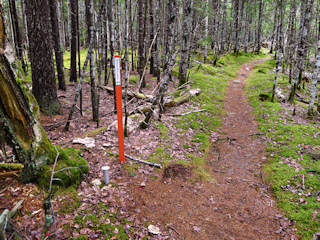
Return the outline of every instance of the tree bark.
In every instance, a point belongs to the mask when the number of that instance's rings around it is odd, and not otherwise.
[[[97,83],[95,73],[95,66],[94,51],[90,51],[90,71],[91,91],[91,95],[92,111],[93,121],[98,122],[99,120],[99,111],[98,113],[99,105],[97,86]],[[93,1],[91,0],[86,0],[86,4],[89,4],[85,7],[89,9],[86,13],[87,23],[92,25],[88,25],[88,32],[90,32],[90,43],[92,37],[92,44],[95,45],[95,40],[96,38],[94,33],[93,18],[94,10]]]
[[[291,91],[290,93],[289,100],[292,104],[293,103],[296,90],[298,86],[299,78],[301,75],[304,68],[305,58],[307,48],[306,43],[308,38],[308,34],[310,29],[311,17],[312,8],[314,0],[307,0],[306,8],[304,16],[304,18],[302,26],[302,31],[297,53],[297,63],[293,73],[293,79],[291,87]]]
[[[70,52],[71,56],[70,67],[70,82],[77,82],[77,68],[76,64],[77,48],[77,9],[78,0],[70,0],[70,12],[71,18],[70,16],[71,24],[71,48]]]
[[[57,11],[56,0],[49,0],[50,8],[51,23],[52,29],[52,35],[54,48],[55,54],[56,66],[58,74],[59,89],[64,90],[66,90],[66,85],[64,75],[63,55],[61,49],[60,41],[59,26]]]
[[[204,48],[204,62],[205,64],[207,60],[208,50],[208,43],[207,45],[208,39],[208,28],[209,22],[208,9],[208,5],[209,1],[207,0],[206,0],[205,5],[205,24],[204,37],[205,41]]]
[[[190,35],[192,27],[192,16],[193,0],[188,0],[183,3],[184,4],[183,13],[182,34],[181,48],[180,53],[179,74],[179,87],[187,82],[187,72],[189,60],[189,51],[188,53],[190,46]]]
[[[263,0],[260,0],[259,3],[259,17],[258,28],[257,45],[257,53],[259,53],[261,49],[261,43],[262,27],[263,15],[262,11],[263,7]],[[280,0],[281,2],[283,1],[281,0]]]
[[[47,114],[54,114],[58,113],[60,106],[58,101],[53,57],[52,47],[50,13],[50,9],[48,0],[26,0],[26,10],[28,29],[28,34],[30,42],[30,52],[29,50],[32,72],[32,91],[42,111]]]
[[[108,18],[109,22],[109,33],[110,51],[111,57],[110,66],[112,73],[113,84],[114,92],[116,87],[115,82],[115,76],[114,57],[115,45],[115,41],[114,19],[113,15],[114,13],[114,7],[113,0],[109,0]],[[114,96],[114,112],[116,112],[116,93]]]
[[[149,14],[150,32],[150,40],[151,42],[154,38],[155,33],[154,32],[154,19],[153,4],[153,0],[149,0]],[[155,43],[152,47],[151,51],[150,64],[150,74],[153,74],[154,76],[155,70],[154,57],[155,59],[156,55],[156,53],[155,49],[156,49]]]
[[[239,1],[241,0],[234,0],[234,15],[233,32],[233,36],[234,52],[237,56],[239,52],[238,37],[239,39]]]
[[[277,81],[277,79],[279,71],[279,67],[281,63],[282,51],[283,47],[282,45],[282,41],[283,17],[284,17],[283,10],[284,12],[283,6],[283,2],[284,1],[280,0],[279,4],[280,14],[280,18],[279,35],[279,41],[277,45],[278,47],[278,56],[276,64],[275,75],[274,79],[273,90],[271,102],[274,102],[275,93]]]
[[[221,51],[223,52],[225,49],[225,44],[226,38],[225,40],[226,34],[226,20],[227,10],[227,6],[228,0],[224,0],[223,9],[223,20],[221,34]]]
[[[318,82],[319,77],[320,63],[320,39],[318,42],[317,56],[316,60],[315,67],[312,77],[312,85],[310,91],[310,101],[308,109],[308,115],[311,116],[313,115],[314,111],[313,109],[314,107],[315,100],[317,87],[316,86]],[[320,101],[319,97],[318,100],[319,101]]]
[[[22,67],[25,73],[26,73],[26,68],[25,63],[23,57],[23,51],[21,35],[19,25],[19,21],[15,3],[15,0],[9,0],[9,3],[11,15],[13,29],[14,33],[15,47],[18,58],[21,61]]]
[[[47,164],[51,159],[50,158],[49,151],[52,146],[40,124],[40,116],[39,107],[33,95],[26,88],[23,92],[19,84],[18,85],[11,67],[6,55],[4,54],[4,50],[9,47],[9,43],[6,37],[4,23],[2,14],[1,12],[0,19],[0,121],[0,130],[5,132],[5,142],[13,148],[13,151],[18,161],[24,164],[22,175],[21,173],[22,181],[27,182],[34,181],[42,165]],[[35,9],[36,11],[40,3],[34,1]],[[47,10],[49,10],[49,5],[47,5]],[[0,8],[2,9],[1,3]]]

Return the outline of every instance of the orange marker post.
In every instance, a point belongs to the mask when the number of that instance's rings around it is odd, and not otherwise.
[[[125,162],[124,147],[124,138],[123,121],[122,102],[122,89],[121,84],[120,65],[120,56],[115,56],[114,59],[115,67],[115,71],[116,91],[116,103],[117,111],[118,125],[118,129],[119,149],[119,157],[120,163]]]

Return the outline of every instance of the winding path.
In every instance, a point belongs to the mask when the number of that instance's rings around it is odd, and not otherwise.
[[[253,115],[253,109],[249,104],[247,97],[244,93],[244,89],[245,81],[253,67],[257,64],[261,63],[266,59],[262,59],[242,65],[238,73],[238,78],[229,81],[230,86],[227,91],[224,107],[227,113],[223,118],[221,129],[228,141],[219,141],[215,146],[217,156],[212,160],[217,172],[215,176],[219,187],[216,189],[220,212],[219,217],[221,226],[216,233],[219,237],[213,239],[296,239],[293,232],[289,227],[290,223],[279,213],[268,187],[263,181],[262,164],[266,162],[264,138],[252,134],[258,133],[258,124]]]

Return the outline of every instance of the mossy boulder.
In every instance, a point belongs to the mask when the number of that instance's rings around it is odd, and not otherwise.
[[[78,185],[80,182],[83,175],[89,171],[88,164],[86,160],[80,156],[80,151],[72,148],[67,148],[63,149],[59,147],[56,148],[60,153],[56,164],[55,171],[54,177],[55,179],[54,184],[62,185],[66,187],[73,185]],[[57,154],[55,150],[55,155],[53,159],[50,159],[49,165],[45,165],[41,166],[41,170],[39,172],[37,179],[39,185],[47,188],[49,186],[50,182],[51,175],[53,168],[54,161]]]

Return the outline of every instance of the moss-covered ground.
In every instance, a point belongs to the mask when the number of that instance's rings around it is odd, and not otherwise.
[[[300,112],[302,121],[295,121],[292,115],[292,109],[287,109],[288,105],[282,104],[277,99],[274,103],[270,102],[274,77],[275,61],[271,59],[261,64],[256,66],[250,77],[247,81],[246,89],[249,95],[251,103],[254,107],[254,113],[260,125],[260,129],[261,133],[265,133],[269,138],[267,150],[268,154],[268,163],[264,165],[265,176],[273,190],[278,205],[285,213],[287,217],[295,223],[294,226],[302,239],[312,239],[314,233],[318,232],[320,228],[320,218],[318,214],[320,207],[320,167],[316,151],[320,144],[320,126],[317,122],[309,120],[303,112]],[[286,94],[288,91],[288,76],[280,74],[278,81],[279,88]],[[306,106],[302,106],[302,110],[306,111]],[[295,104],[302,104],[298,102]]]

